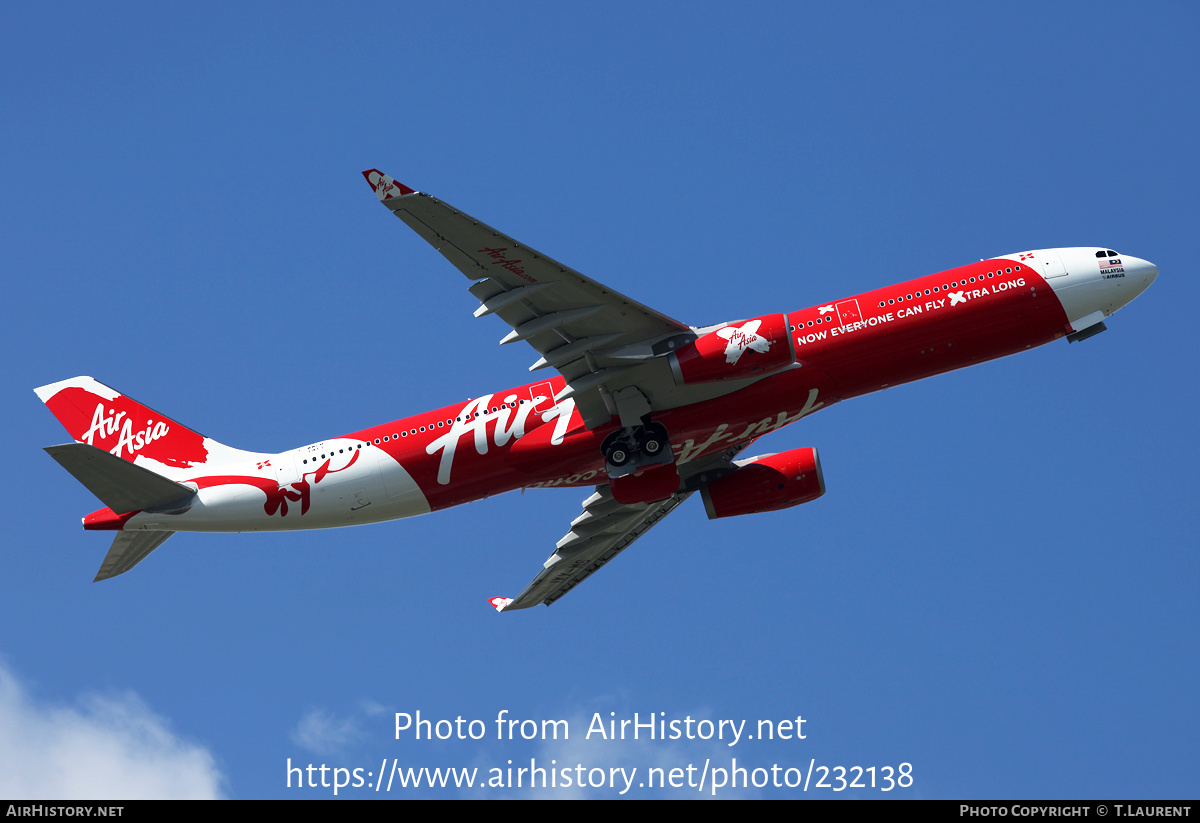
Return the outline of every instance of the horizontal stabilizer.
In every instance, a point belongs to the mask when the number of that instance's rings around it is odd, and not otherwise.
[[[121,531],[115,538],[93,582],[110,578],[130,570],[175,533],[171,531]]]
[[[172,481],[150,470],[126,461],[99,448],[82,443],[49,446],[45,450],[69,472],[115,513],[120,513],[159,508],[177,503],[181,504],[195,493],[192,489]]]

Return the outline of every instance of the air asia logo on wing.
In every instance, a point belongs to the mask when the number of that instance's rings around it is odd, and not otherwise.
[[[530,282],[537,282],[525,273],[525,269],[520,266],[523,261],[520,259],[509,259],[506,255],[508,250],[506,246],[502,248],[485,248],[477,250],[477,253],[486,255],[492,258],[492,264],[500,266],[522,277]]]
[[[388,199],[392,197],[392,191],[398,191],[398,190],[394,183],[385,179],[386,180],[381,180],[377,190],[382,199]]]
[[[737,328],[730,326],[717,330],[715,334],[728,342],[724,353],[728,364],[736,364],[744,352],[749,348],[760,353],[768,353],[772,342],[756,333],[763,321],[759,320],[752,320]]]
[[[401,195],[415,193],[412,189],[397,182],[375,169],[364,172],[366,179],[381,201],[397,197]]]

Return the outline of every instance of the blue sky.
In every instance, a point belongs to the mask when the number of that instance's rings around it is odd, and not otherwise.
[[[713,766],[914,766],[906,797],[1194,797],[1198,794],[1196,465],[1193,241],[1197,216],[1197,13],[1194,4],[890,4],[620,4],[460,4],[450,7],[278,5],[212,11],[151,5],[5,6],[0,97],[0,232],[5,252],[3,423],[9,515],[0,644],[0,796],[329,797],[332,790],[287,788],[286,762],[377,770],[384,759],[408,766],[493,768],[529,763],[635,769]],[[511,494],[409,521],[308,534],[178,535],[127,576],[91,584],[109,541],[78,526],[97,501],[40,450],[66,437],[31,389],[87,373],[233,447],[278,451],[524,381],[531,352],[495,345],[506,329],[496,318],[473,319],[463,277],[379,205],[358,172],[376,166],[659,310],[696,325],[804,307],[991,256],[1031,248],[1101,244],[1157,263],[1159,282],[1082,345],[1062,343],[838,405],[768,437],[763,450],[818,446],[829,493],[792,511],[710,522],[693,500],[555,607],[496,616],[485,598],[518,592],[540,567],[588,493],[564,490]],[[804,741],[585,741],[592,715],[747,720],[806,718]],[[485,741],[395,740],[394,714],[487,722]],[[504,709],[512,719],[570,719],[568,742],[496,741],[494,718]],[[524,796],[525,789],[391,791],[391,797]],[[747,787],[717,795],[806,797],[799,789]],[[697,789],[634,789],[629,796],[690,797]],[[611,788],[548,790],[547,796],[616,796]],[[887,795],[811,788],[807,796]]]

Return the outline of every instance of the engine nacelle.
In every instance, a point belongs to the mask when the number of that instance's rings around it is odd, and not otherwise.
[[[809,447],[755,458],[747,462],[735,461],[736,470],[704,487],[700,490],[709,519],[785,509],[814,500],[824,494],[825,489],[819,457],[815,448]]]
[[[772,372],[790,364],[794,361],[786,314],[773,314],[738,323],[732,323],[701,336],[689,345],[670,356],[672,371],[679,384],[692,384],[751,377]]]

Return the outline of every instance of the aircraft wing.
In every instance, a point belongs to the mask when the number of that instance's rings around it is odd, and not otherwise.
[[[596,492],[584,502],[584,512],[572,522],[572,529],[557,543],[557,549],[546,561],[543,568],[529,585],[515,598],[496,597],[489,601],[499,612],[527,608],[544,603],[548,607],[630,545],[687,498],[692,492],[681,492],[653,504],[621,504],[612,498],[607,485],[596,487]]]
[[[543,568],[516,598],[494,597],[488,601],[500,612],[527,608],[540,604],[551,605],[629,546],[691,495],[699,485],[693,481],[708,482],[731,470],[733,458],[750,444],[744,444],[715,455],[685,464],[680,490],[666,499],[653,503],[622,504],[613,498],[607,484],[597,486],[594,494],[585,500],[583,513],[572,522],[571,529],[557,544],[556,551],[543,563]]]
[[[496,314],[513,329],[500,343],[525,340],[542,356],[529,370],[553,366],[565,377],[568,385],[555,399],[574,398],[586,425],[593,429],[620,413],[612,395],[622,388],[639,385],[632,373],[643,360],[656,358],[688,343],[695,335],[689,326],[659,313],[522,244],[429,195],[417,192],[374,169],[362,172],[382,203],[474,282],[468,289],[482,304],[474,315]],[[629,406],[634,417],[645,398]]]

